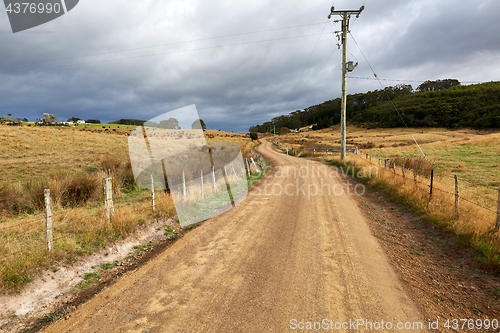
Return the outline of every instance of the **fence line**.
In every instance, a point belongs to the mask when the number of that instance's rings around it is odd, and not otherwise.
[[[424,183],[418,179],[418,171],[416,167],[413,170],[414,181],[415,185],[419,184],[429,188],[429,200],[432,200],[432,195],[435,190],[454,196],[454,211],[456,216],[459,217],[460,207],[460,201],[462,200],[483,209],[496,214],[495,231],[500,231],[500,188],[497,189],[498,193],[498,199],[494,199],[488,195],[481,194],[459,187],[459,180],[458,175],[454,174],[452,177],[454,181],[454,192],[451,192],[440,187],[434,184],[435,170],[431,170],[429,181],[429,183]],[[497,204],[494,209],[486,207],[484,205],[474,201],[462,195],[463,190],[472,193],[476,196],[485,199],[489,199]],[[363,155],[359,150],[356,155],[362,158],[365,157],[365,159],[370,164],[381,168],[382,160],[384,161],[384,166],[381,171],[388,171],[389,167],[388,163],[390,159],[378,159],[378,165],[372,162],[372,156],[368,154]],[[401,166],[401,175],[396,170],[396,164],[393,162],[393,174],[400,176],[406,181],[405,172],[405,167],[403,163]],[[472,183],[461,179],[461,182],[472,184]],[[490,190],[490,187],[483,187]],[[440,176],[444,178],[446,175]]]
[[[6,244],[13,240],[17,243],[16,238],[12,238],[13,232],[21,237],[28,231],[33,230],[31,226],[35,225],[36,241],[28,248],[23,248],[16,252],[16,247],[12,248],[13,252],[9,252],[7,247],[0,246],[0,251],[8,251],[0,260],[23,253],[29,254],[33,248],[45,247],[49,251],[53,251],[56,243],[65,237],[57,236],[57,229],[63,226],[71,223],[71,221],[59,221],[61,217],[68,215],[68,211],[64,210],[59,215],[54,221],[53,212],[53,205],[57,203],[52,199],[53,194],[50,189],[43,190],[43,216],[24,221],[11,224],[6,219],[5,224],[0,222],[0,239],[4,234],[9,235],[6,240]],[[256,159],[250,158],[244,159],[243,163],[232,164],[222,170],[222,176],[217,174],[213,165],[209,173],[204,174],[203,170],[200,170],[200,179],[197,186],[201,186],[201,199],[207,199],[207,190],[212,189],[212,193],[216,194],[219,189],[218,182],[223,178],[232,177],[241,182],[240,172],[250,176],[253,172],[259,172],[263,168],[261,155],[257,155]],[[113,192],[113,178],[110,176],[102,177],[104,213],[104,219],[111,223],[114,211]],[[154,212],[156,208],[155,181],[153,175],[151,175],[151,208]],[[181,189],[184,196],[188,191],[186,184],[186,175],[183,170]],[[1,198],[0,201],[6,201],[10,198]],[[205,187],[207,181],[212,184]]]

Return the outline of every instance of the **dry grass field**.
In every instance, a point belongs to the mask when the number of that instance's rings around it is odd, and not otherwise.
[[[423,156],[414,140],[418,142],[427,159],[434,161],[436,165],[436,171],[443,177],[457,174],[463,180],[472,184],[493,189],[497,189],[500,185],[500,131],[488,132],[472,130],[422,129],[365,129],[348,126],[347,131],[347,146],[359,146],[363,153],[372,155],[378,159],[402,157],[418,157]],[[339,147],[340,143],[339,127],[332,128],[313,132],[293,133],[277,137],[279,141],[298,151],[305,147]]]
[[[134,186],[128,151],[128,134],[136,127],[104,124],[82,127],[24,127],[1,126],[0,131],[0,241],[0,290],[16,290],[31,280],[37,270],[71,262],[81,255],[87,255],[111,242],[124,238],[131,234],[141,225],[157,220],[175,216],[175,210],[171,196],[160,190],[156,196],[156,211],[152,212],[149,192]],[[54,251],[49,253],[45,241],[45,223],[43,207],[43,191],[46,187],[50,189],[53,202]],[[113,177],[115,204],[115,214],[110,224],[104,218],[102,178],[111,170]],[[206,130],[205,136],[209,142],[223,141],[237,144],[248,155],[252,146],[247,135]]]
[[[127,137],[123,134],[104,134],[78,128],[61,127],[57,128],[49,127],[20,127],[2,126],[0,133],[0,157],[1,161],[0,168],[0,182],[12,182],[39,179],[72,173],[87,173],[97,171],[100,167],[100,159],[102,155],[107,154],[113,155],[118,159],[126,160],[127,155]]]

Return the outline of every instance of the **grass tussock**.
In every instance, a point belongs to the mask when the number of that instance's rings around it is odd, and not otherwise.
[[[455,208],[455,198],[453,188],[434,179],[434,189],[432,196],[429,190],[429,182],[427,178],[419,177],[417,183],[414,182],[413,173],[408,171],[404,179],[400,167],[395,175],[393,170],[375,166],[364,159],[351,155],[346,163],[341,163],[338,159],[329,163],[343,168],[356,166],[355,174],[362,181],[369,185],[390,195],[393,200],[407,205],[433,223],[443,229],[449,231],[457,236],[461,242],[475,250],[480,261],[496,273],[500,273],[500,239],[498,233],[494,232],[496,214],[483,203],[477,205],[465,200],[459,200],[459,211],[457,216]]]
[[[406,169],[411,170],[416,170],[417,174],[422,175],[428,177],[431,173],[431,171],[436,169],[436,163],[434,160],[420,156],[416,157],[406,156],[397,156],[389,161],[390,165],[393,165],[394,163],[399,166],[404,165]]]
[[[23,183],[18,183],[4,184],[0,186],[0,210],[3,214],[12,216],[22,214],[33,214],[44,210],[45,206],[45,188],[50,190],[53,207],[57,208],[76,207],[84,205],[90,201],[97,201],[101,199],[103,182],[102,174],[93,174],[82,173],[70,175],[59,175],[53,178],[38,180],[29,180]]]

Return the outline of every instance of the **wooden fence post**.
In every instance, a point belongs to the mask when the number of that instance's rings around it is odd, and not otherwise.
[[[401,167],[402,171],[402,176],[405,181],[405,167],[403,163]]]
[[[217,191],[216,183],[215,168],[216,167],[212,166],[212,176],[213,184],[212,182],[213,188],[213,193],[215,194]]]
[[[248,177],[251,177],[251,169],[250,165],[249,160],[248,158],[245,158],[245,166],[247,173]]]
[[[458,175],[455,174],[454,176],[455,182],[455,214],[457,218],[459,215],[459,186]]]
[[[204,183],[203,174],[203,170],[200,171],[201,188],[201,197],[203,201],[205,197],[204,190]]]
[[[154,213],[155,209],[155,189],[154,178],[152,174],[151,175],[151,185],[152,201],[152,210]]]
[[[414,179],[414,183],[417,184],[417,171],[416,167],[414,167],[413,172]]]
[[[53,250],[53,241],[52,222],[51,201],[50,193],[50,189],[44,189],[45,208],[46,230],[46,239],[49,252]]]
[[[104,184],[105,204],[105,216],[108,222],[109,221],[110,221],[113,214],[114,213],[113,198],[112,193],[113,195],[112,184],[112,177],[104,177]]]
[[[388,165],[389,159],[385,159],[384,161],[384,165],[386,169],[388,169]]]
[[[496,222],[495,231],[499,231],[500,229],[500,189],[499,187],[498,194],[498,198],[497,215]]]
[[[184,199],[186,196],[186,186],[185,173],[183,169],[182,172],[182,192]]]
[[[395,176],[396,174],[396,163],[393,163],[393,169]]]
[[[255,162],[252,157],[250,159],[252,163],[256,169],[256,172],[261,172],[257,166]]]
[[[231,166],[233,173],[237,180],[239,180],[239,177],[235,171],[234,165],[232,164]]]

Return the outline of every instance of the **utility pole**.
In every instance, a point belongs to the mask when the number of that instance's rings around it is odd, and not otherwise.
[[[335,11],[334,5],[331,8],[331,12],[328,17],[330,20],[332,15],[338,15],[342,17],[342,33],[341,37],[342,47],[342,94],[341,117],[341,159],[344,160],[346,156],[346,119],[347,79],[347,72],[352,72],[357,65],[355,65],[351,62],[347,62],[347,35],[349,32],[349,22],[351,15],[355,14],[357,19],[361,13],[364,9],[364,5],[358,10],[349,10]]]

